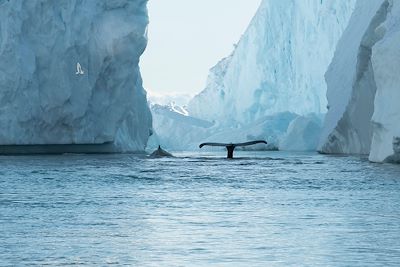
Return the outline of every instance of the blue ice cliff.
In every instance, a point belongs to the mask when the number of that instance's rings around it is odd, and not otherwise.
[[[108,144],[107,148],[108,152],[143,151],[150,133],[152,123],[138,64],[147,43],[146,33],[148,22],[146,0],[104,0],[88,1],[68,0],[50,1],[0,0],[0,104],[0,145],[88,145],[97,145]]]
[[[400,56],[400,25],[399,21],[400,13],[400,2],[395,0],[372,0],[368,1],[358,0],[356,7],[349,24],[340,41],[336,50],[334,58],[326,74],[328,89],[328,99],[330,108],[327,114],[319,148],[323,153],[368,154],[370,160],[376,162],[386,161],[391,162],[400,162],[400,107],[399,103],[400,95]]]

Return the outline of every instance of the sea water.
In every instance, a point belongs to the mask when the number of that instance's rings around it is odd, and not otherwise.
[[[237,159],[227,160],[224,153],[178,153],[176,158],[149,159],[144,156],[128,155],[80,155],[0,157],[0,266],[61,266],[66,265],[99,266],[115,265],[140,266],[400,266],[400,165],[374,164],[362,158],[325,156],[312,153],[254,152],[237,152]]]

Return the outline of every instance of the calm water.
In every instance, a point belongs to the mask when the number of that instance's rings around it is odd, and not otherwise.
[[[363,159],[348,157],[330,157],[314,154],[292,154],[277,152],[260,153],[236,152],[242,159],[224,160],[224,154],[179,154],[180,158],[155,160],[133,155],[74,155],[18,157],[0,157],[0,266],[67,265],[103,266],[107,265],[152,266],[400,266],[400,166],[370,163]]]

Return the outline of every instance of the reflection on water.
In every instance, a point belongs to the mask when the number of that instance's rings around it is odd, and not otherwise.
[[[348,157],[332,157],[313,154],[292,154],[280,152],[236,152],[237,160],[225,160],[225,152],[211,154],[180,153],[179,158],[153,159],[130,155],[75,155],[19,157],[0,157],[0,266],[15,265],[84,265],[187,266],[400,266],[400,165],[372,164],[363,159]]]

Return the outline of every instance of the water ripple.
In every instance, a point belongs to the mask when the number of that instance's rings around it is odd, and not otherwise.
[[[120,265],[137,266],[399,266],[400,259],[400,167],[396,165],[370,163],[364,158],[325,156],[311,153],[255,152],[239,152],[235,160],[225,160],[225,153],[176,153],[177,158],[163,159],[149,159],[143,156],[127,155],[84,155],[1,157],[0,174],[0,266]]]

